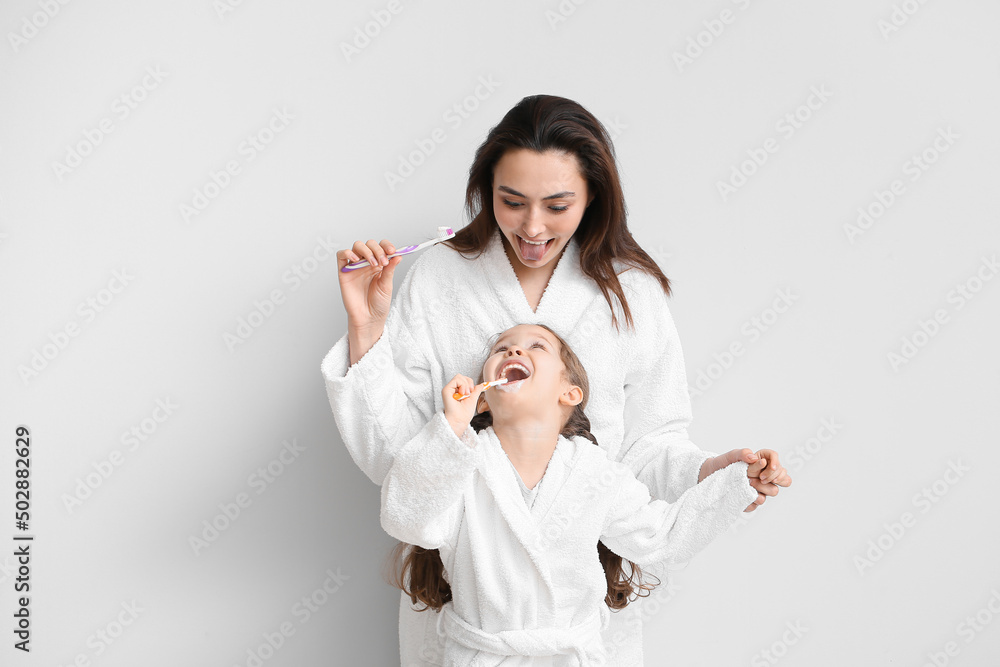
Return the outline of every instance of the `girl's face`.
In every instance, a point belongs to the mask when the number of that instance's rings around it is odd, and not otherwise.
[[[496,419],[513,414],[539,414],[555,409],[554,414],[562,415],[560,406],[572,406],[582,401],[582,390],[567,380],[558,340],[544,328],[532,325],[519,325],[505,332],[497,339],[483,368],[483,380],[490,381],[506,377],[509,382],[489,389],[485,400]],[[487,407],[480,403],[480,412]]]
[[[557,258],[579,225],[587,206],[592,199],[575,155],[552,151],[541,153],[526,149],[513,149],[506,152],[497,163],[493,175],[493,202],[495,215],[502,233],[514,255],[526,268],[535,269],[543,267]]]

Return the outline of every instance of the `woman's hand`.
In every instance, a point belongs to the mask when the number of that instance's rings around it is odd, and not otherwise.
[[[791,483],[791,479],[784,467],[780,465],[777,452],[767,449],[762,449],[755,453],[747,448],[733,450],[719,456],[708,459],[703,463],[699,476],[699,482],[714,472],[738,461],[743,461],[749,464],[748,471],[749,484],[758,492],[758,498],[743,511],[751,512],[764,503],[766,496],[775,496],[778,492],[778,486],[788,487]]]
[[[370,240],[365,243],[358,240],[351,249],[342,250],[337,253],[339,277],[342,297],[348,317],[348,333],[351,366],[361,358],[381,336],[390,307],[393,284],[393,272],[402,257],[386,258],[388,254],[395,252],[395,246],[386,239],[380,243]],[[347,264],[368,259],[370,266],[346,272],[341,271]]]
[[[445,416],[457,436],[461,437],[470,424],[472,418],[475,414],[479,396],[484,390],[482,384],[476,384],[471,378],[461,375],[456,375],[444,388],[442,392]],[[469,397],[459,400],[453,398],[456,393]]]

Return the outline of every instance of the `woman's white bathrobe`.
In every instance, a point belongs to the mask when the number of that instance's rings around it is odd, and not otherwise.
[[[378,486],[382,484],[397,451],[442,409],[441,390],[457,372],[476,378],[486,358],[488,338],[517,324],[540,323],[550,326],[570,344],[588,371],[591,391],[587,411],[594,434],[611,459],[625,464],[656,498],[672,502],[696,483],[701,464],[713,454],[697,447],[687,438],[691,409],[682,350],[663,290],[652,277],[633,268],[619,274],[636,326],[628,329],[617,305],[620,332],[611,323],[611,308],[595,283],[581,271],[577,241],[571,238],[534,313],[531,309],[496,232],[483,255],[468,260],[448,246],[436,245],[419,256],[395,291],[383,335],[355,365],[350,366],[346,334],[335,345],[321,363],[328,395],[341,435],[354,461]],[[408,597],[401,593],[399,634],[402,666],[438,665],[441,647],[430,614],[414,612]],[[639,667],[643,664],[640,601],[615,614],[604,633],[611,666]],[[611,636],[626,638],[611,645]]]
[[[606,453],[587,439],[560,437],[529,510],[519,486],[517,475],[491,426],[476,434],[470,426],[459,439],[442,413],[437,413],[415,438],[398,449],[382,487],[381,525],[390,535],[405,542],[439,550],[454,597],[439,613],[429,610],[444,637],[444,667],[510,667],[542,664],[561,667],[608,664],[600,632],[611,614],[606,604],[607,581],[598,556],[598,539],[615,553],[642,566],[686,561],[732,524],[758,495],[748,481],[746,463],[731,464],[685,492],[674,504],[654,499],[625,465],[608,460]]]

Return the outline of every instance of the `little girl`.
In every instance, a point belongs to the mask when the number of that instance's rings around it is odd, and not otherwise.
[[[758,494],[748,481],[767,461],[733,463],[686,491],[674,504],[652,498],[626,466],[612,461],[594,442],[584,410],[588,394],[587,376],[575,354],[558,335],[544,326],[520,325],[502,333],[494,345],[481,373],[485,381],[506,378],[507,382],[485,390],[466,376],[455,376],[443,391],[444,409],[394,455],[394,462],[382,486],[381,526],[392,536],[415,547],[406,558],[397,583],[412,597],[439,611],[438,626],[444,637],[443,665],[603,665],[607,658],[600,631],[608,623],[609,607],[624,608],[633,592],[652,588],[641,583],[641,569],[630,562],[632,575],[625,576],[621,558],[640,564],[685,562],[733,523]]]

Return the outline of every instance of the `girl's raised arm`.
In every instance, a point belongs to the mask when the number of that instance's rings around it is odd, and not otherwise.
[[[619,487],[605,519],[601,539],[607,547],[617,554],[642,566],[685,562],[730,527],[757,496],[757,492],[749,483],[746,463],[738,462],[714,473],[687,491],[674,503],[651,499],[647,488],[622,464],[609,463],[618,475]]]

